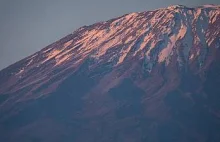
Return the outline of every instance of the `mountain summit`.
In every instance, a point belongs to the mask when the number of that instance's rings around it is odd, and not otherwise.
[[[220,82],[220,5],[206,5],[194,8],[190,8],[180,5],[175,5],[151,11],[127,14],[120,17],[88,26],[84,26],[56,42],[44,48],[40,51],[0,71],[0,141],[15,142],[19,141],[26,142],[70,142],[74,141],[81,142],[206,142],[220,142],[220,126],[220,90],[219,86]]]

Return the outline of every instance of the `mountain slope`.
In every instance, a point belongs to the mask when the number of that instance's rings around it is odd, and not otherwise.
[[[176,5],[152,11],[128,14],[111,20],[80,28],[67,36],[36,53],[8,67],[0,72],[0,139],[7,141],[66,141],[98,141],[111,142],[115,141],[138,142],[168,142],[172,141],[185,142],[219,142],[220,126],[219,98],[220,68],[220,54],[219,50],[220,42],[220,7],[215,5],[207,5],[195,8],[190,8],[180,5]]]

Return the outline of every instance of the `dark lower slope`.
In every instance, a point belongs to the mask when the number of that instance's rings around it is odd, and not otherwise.
[[[19,141],[26,142],[70,142],[74,141],[83,142],[161,142],[220,142],[220,112],[219,98],[220,91],[218,86],[220,83],[219,51],[215,49],[216,57],[214,61],[206,64],[198,73],[190,69],[187,72],[178,70],[178,65],[174,63],[165,69],[163,64],[157,65],[150,75],[145,73],[141,61],[137,63],[132,60],[119,67],[106,72],[99,67],[89,71],[89,62],[84,63],[78,70],[62,82],[54,92],[38,99],[16,104],[12,107],[1,112],[0,119],[0,141],[15,142]],[[5,95],[1,95],[1,104],[7,98],[6,96],[14,94],[9,94]],[[97,76],[93,77],[95,73]]]

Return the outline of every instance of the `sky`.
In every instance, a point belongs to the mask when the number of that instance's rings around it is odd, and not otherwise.
[[[0,0],[0,70],[8,66],[13,63],[22,59],[40,50],[46,46],[67,35],[75,30],[80,27],[85,25],[89,25],[94,23],[111,19],[128,13],[146,11],[178,4],[185,5],[191,7],[207,4],[220,4],[220,0]]]

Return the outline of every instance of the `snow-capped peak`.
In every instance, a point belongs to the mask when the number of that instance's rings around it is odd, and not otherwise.
[[[187,8],[189,7],[182,5],[181,5],[170,5],[172,6],[168,6],[167,9],[171,9],[184,8],[182,9]]]
[[[182,5],[174,5],[167,8],[144,12],[126,14],[126,15],[105,22],[101,22],[88,26],[83,26],[71,34],[43,49],[37,53],[24,60],[22,65],[12,73],[18,80],[22,69],[22,77],[25,78],[25,74],[37,68],[39,71],[34,77],[43,80],[47,74],[57,73],[57,67],[60,70],[65,70],[68,68],[76,68],[88,60],[92,60],[91,67],[99,66],[103,64],[108,64],[112,68],[117,67],[134,58],[138,60],[143,60],[144,66],[146,71],[151,72],[156,64],[164,64],[167,66],[172,62],[172,58],[174,55],[180,68],[186,68],[190,62],[198,62],[201,68],[207,58],[208,49],[214,47],[218,48],[219,44],[220,24],[220,10],[218,5],[204,5],[203,8],[188,8]]]

